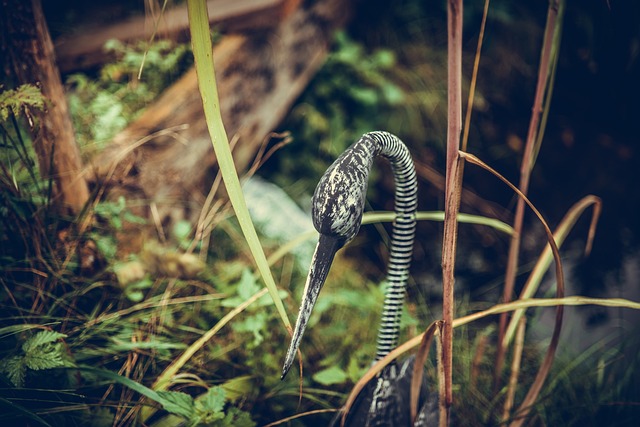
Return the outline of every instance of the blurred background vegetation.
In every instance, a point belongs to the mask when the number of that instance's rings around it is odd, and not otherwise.
[[[388,226],[366,226],[335,264],[315,310],[303,347],[304,364],[302,397],[295,375],[280,383],[280,370],[288,337],[266,295],[227,322],[225,316],[262,289],[228,208],[219,210],[211,239],[205,260],[181,255],[194,244],[190,224],[177,223],[172,231],[178,247],[168,250],[149,247],[125,259],[118,259],[116,237],[124,221],[144,223],[124,200],[98,202],[94,209],[96,224],[80,236],[60,235],[69,219],[52,217],[47,208],[48,184],[38,179],[31,146],[17,120],[3,112],[0,247],[0,405],[4,410],[0,420],[31,425],[129,425],[154,401],[165,409],[150,414],[146,425],[169,426],[184,423],[220,426],[264,425],[307,410],[337,408],[370,363],[383,292],[379,283],[384,274]],[[531,182],[530,197],[553,226],[580,197],[591,193],[603,198],[603,212],[590,258],[582,256],[589,220],[581,220],[563,250],[572,294],[640,299],[638,193],[635,189],[640,165],[636,133],[640,94],[640,5],[635,2],[569,2],[564,19],[563,38],[548,126]],[[290,133],[291,142],[278,150],[257,173],[277,185],[305,210],[319,176],[338,155],[364,132],[379,129],[395,133],[411,147],[420,177],[420,210],[441,210],[446,132],[446,19],[444,2],[371,0],[357,3],[350,25],[336,34],[328,59],[277,130]],[[531,420],[534,425],[634,425],[640,415],[640,394],[637,316],[627,312],[588,307],[568,309],[573,336],[567,336]],[[516,182],[532,105],[547,2],[491,2],[468,146],[469,150]],[[118,59],[98,69],[64,76],[75,128],[84,158],[90,159],[193,63],[189,44],[164,41],[131,45],[109,42]],[[493,321],[485,321],[456,332],[454,425],[498,425],[502,395],[491,398]],[[461,226],[457,265],[458,311],[462,314],[487,307],[499,301],[509,238],[478,226]],[[424,221],[419,225],[407,308],[403,320],[405,337],[414,336],[439,315],[441,224]],[[108,6],[69,1],[43,3],[53,36],[86,27],[90,15],[108,12],[114,21],[142,10],[142,1],[120,1]],[[510,223],[515,196],[484,171],[467,166],[464,186],[480,197],[462,206],[462,212],[494,215]],[[291,316],[295,313],[306,273],[289,254],[272,266]],[[482,2],[465,2],[463,93],[467,93],[482,12]],[[189,359],[165,395],[132,387],[131,380],[151,390],[166,368],[216,324],[222,328]],[[393,183],[383,162],[374,169],[367,202],[371,210],[392,210]],[[545,329],[531,331],[518,397],[522,398],[538,365]],[[525,273],[543,246],[542,230],[527,216],[521,261]],[[100,253],[100,271],[87,275],[68,247],[86,241],[94,242]],[[325,425],[332,414],[309,415],[284,425]],[[282,244],[275,236],[263,235],[263,243],[271,253]],[[26,93],[21,102],[38,108],[38,96]],[[141,81],[135,76],[146,51],[146,70]],[[2,97],[0,107],[9,112],[9,97]],[[535,313],[544,325],[544,310]]]

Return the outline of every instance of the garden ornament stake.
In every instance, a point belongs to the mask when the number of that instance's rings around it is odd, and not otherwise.
[[[375,361],[380,360],[398,345],[400,318],[412,255],[416,223],[417,197],[417,182],[415,169],[408,149],[398,138],[388,132],[372,132],[364,135],[338,158],[323,175],[314,193],[312,201],[312,217],[314,226],[320,235],[310,267],[297,320],[282,372],[282,379],[286,376],[294,360],[311,313],[327,275],[336,252],[355,237],[359,230],[363,213],[369,173],[375,158],[381,156],[389,160],[393,172],[395,187],[394,207],[396,216],[392,231],[390,256],[386,276],[387,287],[381,321],[378,331]],[[399,417],[406,417],[407,422],[393,425],[409,425],[408,407],[409,403],[409,386],[414,358],[412,357],[399,367],[394,363],[387,366],[360,394],[349,415],[353,425],[373,425],[378,420],[393,418],[395,423]],[[418,418],[426,416],[425,404]],[[426,396],[426,383],[421,394]],[[393,416],[391,412],[404,412]]]

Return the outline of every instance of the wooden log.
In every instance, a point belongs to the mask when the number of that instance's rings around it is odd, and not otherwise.
[[[0,23],[3,29],[0,35],[1,54],[6,61],[5,70],[19,84],[29,83],[38,86],[47,102],[45,110],[32,112],[38,120],[30,129],[34,150],[37,154],[40,175],[45,180],[52,179],[52,202],[61,213],[79,214],[89,197],[87,184],[81,173],[82,165],[78,148],[59,71],[56,65],[53,46],[42,10],[40,0],[23,1],[19,0],[5,0],[0,6]]]
[[[104,51],[103,47],[108,40],[115,39],[124,42],[138,40],[149,40],[153,35],[157,38],[170,38],[176,40],[187,40],[189,33],[187,7],[183,5],[165,11],[159,16],[137,16],[116,24],[100,26],[76,35],[59,37],[55,42],[58,65],[63,72],[67,72],[94,67],[112,58]],[[253,31],[275,27],[298,6],[299,0],[207,0],[207,6],[211,24],[227,32]]]
[[[222,116],[230,140],[238,139],[233,157],[240,172],[245,170],[266,137],[281,121],[324,60],[335,28],[343,24],[346,19],[345,1],[337,0],[320,0],[303,6],[294,12],[275,29],[225,37],[213,50],[216,69]],[[142,206],[156,205],[161,224],[165,227],[179,219],[196,220],[216,172],[216,161],[205,123],[195,73],[192,69],[163,94],[157,102],[146,110],[144,114],[116,137],[111,145],[92,162],[95,182],[108,183],[112,196],[124,195],[129,200],[137,199]],[[149,209],[137,212],[150,218]],[[188,128],[175,130],[187,124]]]

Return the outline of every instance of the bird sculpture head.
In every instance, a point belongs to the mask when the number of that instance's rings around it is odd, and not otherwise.
[[[319,239],[313,257],[303,293],[303,297],[291,342],[286,357],[281,378],[286,376],[293,362],[308,321],[321,289],[325,281],[336,252],[355,237],[359,230],[363,214],[369,171],[377,153],[375,144],[369,144],[364,136],[344,152],[329,168],[324,174],[316,187],[312,200],[312,217],[314,226],[319,233]]]

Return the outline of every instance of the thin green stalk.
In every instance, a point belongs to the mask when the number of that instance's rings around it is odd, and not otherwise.
[[[291,333],[291,325],[278,291],[262,247],[249,214],[231,152],[229,147],[229,143],[222,119],[214,69],[212,43],[210,37],[208,14],[206,3],[200,0],[188,0],[187,4],[194,57],[199,89],[203,102],[204,111],[207,125],[224,183],[244,236],[263,280],[273,300],[277,310],[287,330]]]

